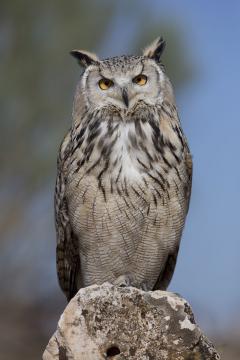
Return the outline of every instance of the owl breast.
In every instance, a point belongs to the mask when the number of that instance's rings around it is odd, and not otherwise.
[[[160,139],[161,134],[156,122],[152,123],[144,119],[133,121],[124,121],[101,122],[93,129],[85,128],[85,135],[80,147],[73,153],[69,171],[71,181],[68,181],[67,188],[68,208],[73,230],[79,240],[79,249],[81,265],[84,269],[81,286],[85,286],[106,281],[114,282],[118,278],[127,273],[134,279],[132,285],[142,287],[145,282],[148,289],[152,289],[165,265],[169,253],[173,252],[179,242],[186,213],[185,209],[186,203],[184,184],[187,180],[187,175],[182,159],[182,145],[177,136],[171,135],[175,143],[167,146]],[[93,136],[96,131],[97,135]]]

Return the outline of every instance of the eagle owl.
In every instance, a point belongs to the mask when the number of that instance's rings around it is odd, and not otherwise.
[[[142,56],[122,56],[99,60],[96,55],[82,50],[75,50],[71,52],[83,68],[76,91],[73,108],[73,125],[62,142],[59,153],[55,198],[55,210],[57,241],[57,268],[60,285],[69,301],[80,288],[107,281],[118,286],[134,286],[145,290],[166,289],[173,275],[181,236],[188,209],[191,189],[192,167],[191,155],[178,116],[172,88],[160,59],[165,46],[163,39],[159,38],[145,49]]]

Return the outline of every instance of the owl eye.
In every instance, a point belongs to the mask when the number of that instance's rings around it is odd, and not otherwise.
[[[98,82],[100,89],[105,90],[109,89],[112,85],[113,87],[113,81],[109,79],[103,78],[100,81],[99,79],[99,84]]]
[[[137,76],[133,79],[133,82],[137,84],[138,85],[142,86],[146,84],[147,80],[147,76],[146,76],[142,74]]]

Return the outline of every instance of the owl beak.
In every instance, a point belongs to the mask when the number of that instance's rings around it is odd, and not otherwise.
[[[124,102],[127,108],[129,105],[129,100],[127,91],[124,87],[122,90],[122,97]]]

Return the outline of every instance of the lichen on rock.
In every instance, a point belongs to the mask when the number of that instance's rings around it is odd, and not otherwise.
[[[190,305],[182,298],[176,294],[164,291],[147,292],[131,287],[115,287],[107,282],[100,286],[94,285],[80,290],[67,306],[59,321],[57,330],[51,339],[43,355],[43,360],[98,360],[105,359],[152,360],[156,359],[182,360],[186,359],[190,360],[221,359],[209,340],[205,337],[196,323]]]

